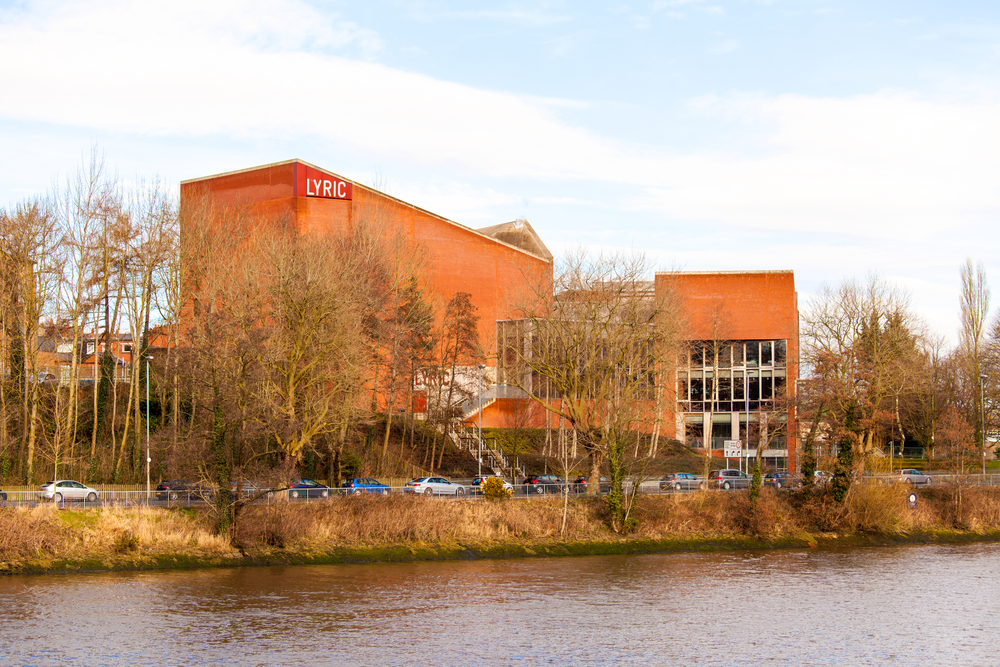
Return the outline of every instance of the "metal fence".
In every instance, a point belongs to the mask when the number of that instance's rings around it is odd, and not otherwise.
[[[91,487],[98,492],[97,502],[64,498],[58,505],[65,508],[88,508],[98,506],[153,506],[157,507],[208,506],[216,502],[212,491],[158,491],[154,488],[147,492],[145,485],[95,485]],[[235,500],[264,504],[278,502],[309,503],[344,499],[364,495],[409,495],[411,491],[398,479],[393,479],[387,490],[378,491],[366,489],[356,491],[344,488],[259,490],[255,488]],[[511,498],[527,500],[560,497],[567,494],[571,498],[585,496],[587,485],[563,482],[537,485],[517,484],[511,488]],[[1000,486],[1000,474],[972,475],[933,474],[929,486],[938,486],[958,483],[970,486]],[[1,504],[7,506],[34,506],[53,502],[40,498],[39,487],[18,486],[4,488],[6,498]],[[625,494],[636,492],[653,495],[697,492],[697,488],[677,490],[672,484],[663,483],[658,479],[642,480],[637,487],[634,479],[624,481]],[[443,496],[432,493],[427,495],[465,500],[482,498],[481,491],[466,480],[460,480],[455,493]],[[883,474],[866,477],[863,483],[889,484],[900,483],[899,475]]]

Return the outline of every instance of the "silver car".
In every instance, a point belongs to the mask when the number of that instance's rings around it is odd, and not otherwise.
[[[70,480],[58,480],[56,481],[48,482],[39,487],[38,492],[38,499],[45,501],[51,500],[55,502],[78,500],[89,502],[95,502],[98,500],[99,492],[78,482]]]
[[[424,477],[422,478],[416,478],[406,483],[403,489],[404,493],[422,494],[431,495],[450,495],[461,496],[465,494],[466,490],[464,486],[441,477]]]
[[[704,488],[703,482],[701,478],[695,475],[688,473],[675,473],[665,476],[661,481],[659,486],[662,491],[671,490],[679,491],[684,490],[692,490]]]
[[[900,471],[898,480],[911,485],[916,484],[931,485],[931,477],[916,469],[904,469]]]
[[[712,488],[727,490],[745,488],[749,488],[751,479],[747,474],[739,470],[733,469],[712,470],[707,479],[707,483]]]

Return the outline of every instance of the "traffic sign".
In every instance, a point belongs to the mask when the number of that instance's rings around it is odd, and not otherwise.
[[[724,443],[724,454],[725,458],[741,458],[742,454],[742,440],[726,440]]]

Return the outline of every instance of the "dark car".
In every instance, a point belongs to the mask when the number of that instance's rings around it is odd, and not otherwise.
[[[661,491],[672,490],[676,491],[702,489],[705,486],[701,478],[695,475],[688,473],[674,473],[666,476],[660,481],[659,487]]]
[[[171,480],[161,482],[156,486],[154,497],[158,500],[199,500],[210,501],[213,496],[213,490],[198,483],[185,480]]]
[[[372,478],[352,478],[343,482],[341,486],[347,493],[359,494],[364,493],[373,493],[386,495],[390,493],[390,487]]]
[[[572,483],[571,489],[577,493],[585,493],[588,488],[588,476],[579,476]],[[599,480],[599,492],[602,494],[606,494],[610,492],[610,481],[606,476],[601,476]]]
[[[308,479],[301,479],[291,485],[288,491],[289,497],[293,499],[302,498],[328,498],[331,494],[332,490],[328,487],[312,480]]]
[[[777,489],[788,488],[794,486],[796,481],[794,477],[790,474],[785,472],[775,472],[764,475],[763,484]]]
[[[0,490],[0,501],[6,501],[7,499],[7,495],[5,491]]]
[[[726,490],[745,488],[749,488],[751,479],[747,474],[739,470],[731,469],[713,470],[709,475],[706,482],[711,488],[716,488]]]
[[[542,474],[540,475],[532,475],[525,478],[522,483],[526,493],[535,493],[539,494],[548,493],[562,493],[564,486],[563,481],[557,476],[550,474]]]

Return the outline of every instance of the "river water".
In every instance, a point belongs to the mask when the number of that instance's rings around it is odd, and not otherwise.
[[[155,573],[113,573],[7,577],[0,580],[0,665],[64,666],[257,665],[608,665],[999,665],[1000,545],[979,545],[562,558],[366,565],[254,568]]]

